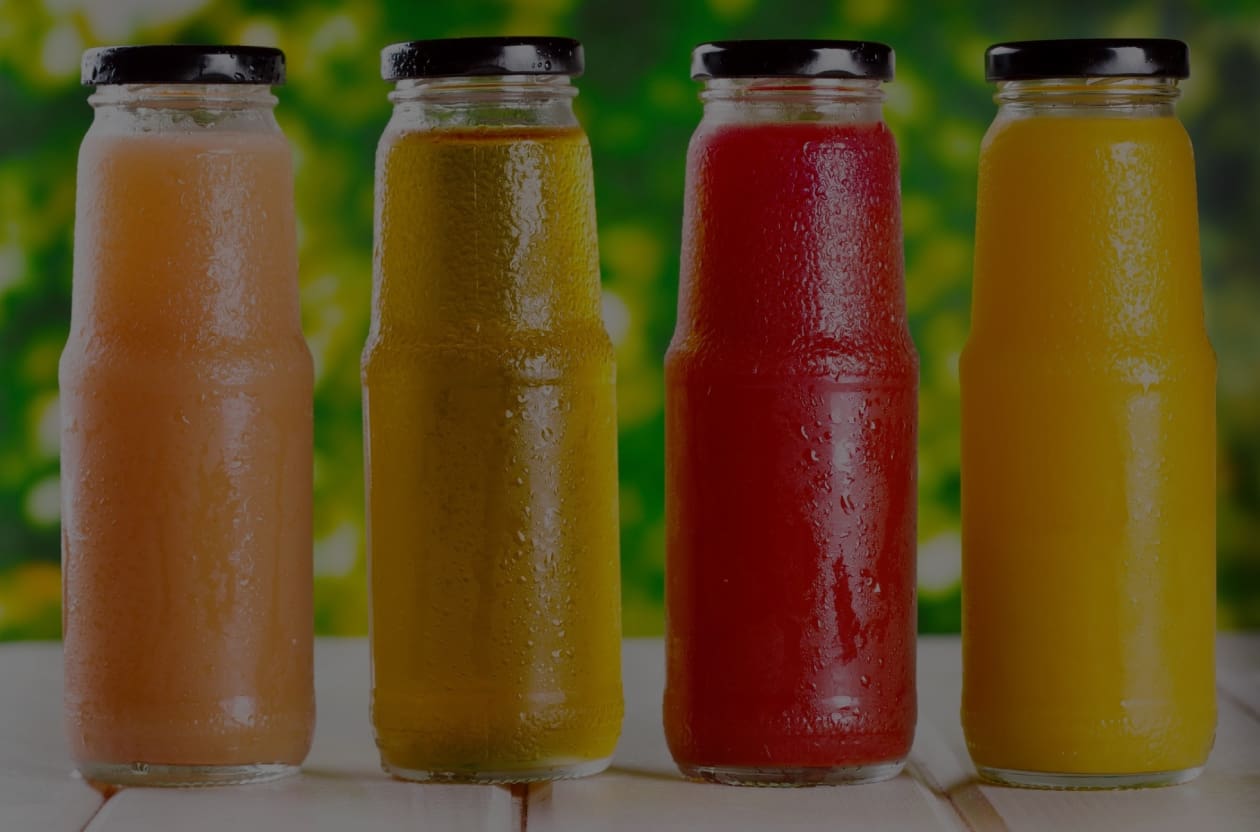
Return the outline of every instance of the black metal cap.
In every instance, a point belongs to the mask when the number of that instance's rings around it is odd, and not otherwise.
[[[1056,78],[1141,76],[1183,79],[1189,76],[1189,48],[1183,41],[1169,39],[1070,39],[1066,40],[1041,40],[1002,43],[989,47],[985,52],[986,79],[990,81],[1005,81]]]
[[[584,54],[582,46],[577,40],[559,37],[471,37],[424,40],[393,44],[384,48],[381,53],[381,70],[383,79],[389,81],[435,77],[523,75],[553,75],[580,76],[584,70]]]
[[[755,77],[861,78],[891,81],[894,75],[894,55],[891,46],[876,42],[831,40],[730,40],[699,44],[692,53],[691,74],[692,79]]]
[[[133,84],[244,84],[279,85],[285,82],[285,56],[281,50],[267,47],[228,45],[145,45],[92,48],[84,53],[81,65],[81,83],[90,86]]]

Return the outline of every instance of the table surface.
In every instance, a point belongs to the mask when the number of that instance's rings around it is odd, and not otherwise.
[[[915,745],[905,773],[892,780],[872,785],[802,789],[754,789],[690,783],[681,780],[667,752],[660,717],[664,670],[660,640],[627,640],[623,653],[627,708],[622,740],[610,771],[598,777],[525,787],[420,785],[392,781],[380,772],[368,720],[368,654],[364,640],[319,640],[316,650],[318,724],[313,748],[300,777],[254,786],[185,790],[129,789],[106,799],[71,774],[60,722],[61,683],[60,647],[50,642],[0,645],[0,830],[7,832],[141,832],[145,830],[305,832],[394,832],[398,830],[733,830],[1073,830],[1172,830],[1245,832],[1260,829],[1260,635],[1223,634],[1218,641],[1219,722],[1216,747],[1204,774],[1194,783],[1171,788],[1117,792],[1054,792],[1004,788],[979,783],[967,755],[958,718],[961,677],[958,639],[926,636],[919,645],[920,714]]]

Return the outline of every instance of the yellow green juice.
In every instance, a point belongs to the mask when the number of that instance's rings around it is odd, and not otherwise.
[[[600,320],[598,260],[589,144],[579,128],[479,127],[386,131],[378,154],[377,223],[372,326],[363,362],[373,676],[372,718],[385,769],[409,779],[520,781],[587,774],[607,765],[621,724],[619,559],[614,368],[611,344]]]

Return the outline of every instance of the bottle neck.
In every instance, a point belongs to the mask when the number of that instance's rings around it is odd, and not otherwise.
[[[239,84],[186,84],[146,85],[111,85],[99,87],[88,99],[95,112],[95,126],[108,129],[112,127],[154,130],[191,130],[203,128],[249,132],[267,132],[279,130],[273,114],[277,100],[267,85]]]
[[[567,76],[514,75],[510,76],[469,76],[399,81],[389,97],[394,104],[394,119],[411,127],[536,126],[545,127],[578,127],[572,104],[578,92]]]
[[[1177,79],[1161,77],[1117,77],[1113,78],[1053,78],[998,82],[995,98],[1001,114],[1009,116],[1086,114],[1093,115],[1114,115],[1130,117],[1168,117],[1174,115],[1174,105],[1180,94]]]
[[[700,97],[704,105],[704,118],[732,122],[812,121],[850,123],[882,121],[882,105],[885,95],[880,81],[872,79],[805,78],[760,77],[756,78],[718,78],[706,80]]]

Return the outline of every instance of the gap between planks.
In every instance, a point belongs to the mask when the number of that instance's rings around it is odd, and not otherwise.
[[[528,813],[530,797],[533,792],[543,789],[550,790],[550,783],[541,783],[537,784],[515,784],[508,787],[511,795],[513,809],[515,810],[516,828],[515,832],[525,832],[528,824]]]
[[[910,759],[906,762],[905,770],[919,786],[928,792],[931,797],[948,809],[948,818],[960,829],[970,832],[978,832],[977,827],[971,823],[966,812],[958,804],[955,793],[975,786],[975,782],[969,782],[953,789],[942,788],[927,774],[916,760]],[[985,826],[985,832],[1005,832],[1005,825],[999,826]],[[993,817],[998,818],[995,811]]]
[[[99,788],[88,783],[85,779],[83,782],[98,793],[102,798],[96,809],[81,827],[80,832],[89,832],[93,824],[104,809],[106,805],[112,797],[121,790],[117,788]],[[76,773],[70,775],[78,780],[81,776]]]
[[[1237,696],[1228,688],[1223,685],[1218,684],[1217,689],[1218,697],[1226,699],[1236,706],[1250,717],[1260,723],[1260,711],[1250,702],[1242,698]]]

